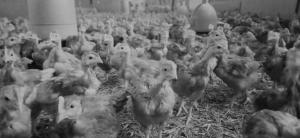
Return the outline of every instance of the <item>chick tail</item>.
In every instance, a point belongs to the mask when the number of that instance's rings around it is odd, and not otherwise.
[[[99,63],[98,66],[103,70],[108,73],[109,72],[113,69],[112,68],[108,63]]]
[[[54,130],[56,135],[57,135],[62,138],[69,138],[73,137],[75,133],[74,126],[76,122],[75,120],[66,118],[67,119],[64,119],[61,121],[56,125]]]
[[[118,113],[124,109],[125,105],[127,105],[128,100],[130,95],[131,95],[130,93],[126,91],[125,93],[120,96],[117,97],[114,101],[113,107],[114,107],[116,112]]]
[[[256,110],[268,109],[273,110],[281,110],[284,106],[288,105],[291,99],[290,100],[290,96],[289,92],[283,91],[285,92],[280,92],[277,90],[269,90],[262,92],[254,101],[254,106]]]
[[[270,110],[263,110],[253,114],[244,124],[243,129],[243,134],[245,138],[279,138],[282,136],[277,133],[285,130],[280,130],[284,127],[279,127],[283,124],[280,123],[283,121],[279,121],[278,117],[290,117],[283,113]]]
[[[51,68],[43,70],[40,72],[42,73],[41,76],[41,81],[51,80],[49,79],[51,78],[54,76],[55,70],[56,69]]]

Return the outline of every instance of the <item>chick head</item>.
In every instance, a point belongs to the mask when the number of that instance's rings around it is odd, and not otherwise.
[[[245,33],[244,36],[246,40],[251,41],[256,41],[257,40],[255,36],[252,32],[249,31]]]
[[[60,34],[54,32],[50,32],[49,37],[50,41],[51,41],[55,42],[60,43],[62,39],[60,35]]]
[[[114,47],[112,52],[115,53],[123,53],[130,54],[131,52],[130,46],[126,43],[119,43]]]
[[[12,23],[8,23],[7,25],[6,23],[6,29],[10,32],[15,30],[16,28]]]
[[[1,106],[0,104],[1,110],[2,111],[4,107],[5,109],[6,110],[16,110],[18,109],[18,105],[17,102],[18,104],[17,93],[15,91],[15,86],[13,85],[8,85],[10,86],[6,86],[0,89],[0,100]]]
[[[291,36],[291,34],[288,28],[284,28],[284,29],[280,31],[280,35],[283,36]]]
[[[89,34],[85,34],[85,38],[86,37],[88,41],[96,41],[101,40],[103,34],[102,34],[98,32],[93,32]]]
[[[2,48],[5,44],[5,40],[4,39],[0,39],[0,48]],[[0,32],[1,34],[1,29]]]
[[[171,51],[178,52],[184,51],[186,48],[182,46],[181,46],[178,44],[173,44],[169,45],[168,49]]]
[[[268,39],[267,39],[269,43],[274,43],[279,41],[280,37],[280,33],[272,31],[269,31],[268,34]]]
[[[80,96],[75,95],[71,95],[71,96],[62,97],[61,95],[59,98],[58,108],[58,112],[57,121],[59,122],[64,119],[66,118],[73,119],[77,119],[77,117],[81,115],[83,111],[82,106],[83,98]]]
[[[194,40],[196,36],[196,32],[194,30],[186,29],[188,30],[184,30],[183,33],[183,38],[186,39],[190,39]]]
[[[11,36],[5,41],[7,42],[5,42],[7,46],[13,46],[17,44],[20,44],[21,43],[21,39],[17,36]]]
[[[100,55],[95,52],[89,51],[90,52],[85,52],[82,56],[82,60],[83,64],[91,66],[89,65],[95,65],[99,63],[103,63],[102,59],[101,59]]]
[[[213,57],[217,57],[217,58],[222,56],[223,54],[227,54],[230,52],[228,50],[221,46],[217,45],[216,46],[212,46],[208,48],[207,53],[209,56]]]
[[[51,49],[57,46],[56,45],[54,42],[47,40],[48,41],[44,41],[38,44],[37,47],[39,50],[47,49]]]
[[[173,61],[167,60],[163,60],[159,61],[160,63],[160,74],[162,79],[165,80],[170,80],[177,79],[177,66]]]
[[[83,41],[81,44],[80,50],[84,52],[89,51],[91,51],[95,48],[96,44],[96,43],[89,41]]]
[[[4,87],[0,89],[0,119],[2,123],[1,122],[2,125],[0,129],[1,136],[6,137],[11,137],[20,138],[18,137],[26,138],[30,138],[31,136],[31,132],[30,109],[26,107],[23,103],[23,98],[25,97],[19,96],[20,92],[17,88],[19,88],[15,85],[10,85]]]
[[[103,44],[106,50],[107,49],[108,49],[114,46],[114,40],[112,36],[107,34],[104,34],[103,39]]]
[[[300,49],[300,40],[297,40],[294,44],[294,46],[293,47],[297,49]],[[299,38],[298,37],[298,39],[299,39]]]
[[[4,58],[3,58],[5,62],[12,62],[16,61],[20,59],[19,55],[15,52],[13,48],[5,48],[4,51]]]
[[[24,39],[31,40],[39,41],[37,40],[39,40],[39,36],[38,38],[37,34],[35,34],[32,32],[28,32],[24,34]]]

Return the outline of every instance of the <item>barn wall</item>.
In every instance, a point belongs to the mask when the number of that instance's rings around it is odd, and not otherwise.
[[[115,13],[118,12],[122,12],[123,9],[124,11],[123,6],[123,0],[98,0],[99,2],[96,7],[97,7],[98,11],[103,12],[111,12]]]
[[[29,17],[26,15],[28,15],[27,6],[27,1],[25,0],[0,0],[0,17],[4,17],[15,18],[19,16],[25,17]]]
[[[275,16],[279,14],[281,17],[286,18],[290,18],[294,13],[296,8],[297,0],[242,0],[242,12],[252,12],[257,13],[260,15],[266,15]]]
[[[217,11],[224,11],[231,10],[240,9],[241,7],[241,0],[215,0],[210,3],[214,6]]]
[[[279,13],[283,17],[288,18],[295,12],[296,4],[297,0],[210,0],[210,3],[215,7],[217,11],[221,11],[235,9],[241,7],[241,11],[245,13],[246,12],[253,12],[258,13],[264,15],[276,15]],[[0,0],[0,17],[6,16],[7,17],[14,18],[19,16],[28,17],[27,4],[26,0]],[[122,11],[122,7],[121,0],[93,0],[103,2],[96,5],[103,11],[114,11],[118,12]],[[78,6],[80,2],[83,7],[91,7],[90,0],[76,0],[76,5]],[[203,0],[190,0],[191,4],[190,5],[191,9],[195,9]],[[146,0],[147,3],[158,4],[160,0]],[[172,0],[161,0],[167,2]],[[115,6],[117,8],[111,8]]]
[[[210,2],[209,3],[214,6],[217,11],[224,11],[228,10],[239,9],[241,4],[241,0],[210,0]],[[194,10],[198,5],[202,3],[203,0],[190,0],[190,6],[191,10]]]

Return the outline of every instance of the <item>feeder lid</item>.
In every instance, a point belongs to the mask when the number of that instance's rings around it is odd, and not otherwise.
[[[216,25],[218,20],[217,14],[215,9],[212,5],[207,2],[203,2],[205,3],[200,4],[194,11],[191,18],[191,28],[197,32],[209,32],[209,24]]]

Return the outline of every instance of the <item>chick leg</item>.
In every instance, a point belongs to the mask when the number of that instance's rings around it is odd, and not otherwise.
[[[238,105],[237,101],[238,97],[237,99],[238,95],[234,95],[231,101],[230,105],[230,109],[233,109],[235,105]]]
[[[188,115],[187,118],[185,126],[186,125],[187,126],[191,120],[192,118],[192,112],[194,107],[193,106],[192,104],[189,109]]]
[[[182,99],[177,113],[176,116],[179,116],[181,114],[182,110],[182,109],[187,113],[188,113],[187,110],[184,105],[185,105],[185,101]]]
[[[248,91],[245,93],[246,99],[243,103],[245,105],[253,103],[251,97],[251,95],[252,91]]]
[[[274,82],[272,86],[272,88],[277,90],[278,88],[278,87],[277,83]]]
[[[239,91],[238,94],[233,97],[231,104],[231,110],[234,106],[235,105],[240,105],[244,103],[247,99],[247,95],[245,90],[241,90],[243,91]],[[238,99],[243,98],[240,100]]]
[[[129,85],[129,84],[128,80],[125,80],[124,83],[124,88],[127,89]]]
[[[145,138],[150,138],[151,130],[152,130],[152,126],[151,125],[145,128]]]
[[[162,133],[165,125],[166,124],[163,123],[159,124],[158,137],[158,138],[162,138]]]

